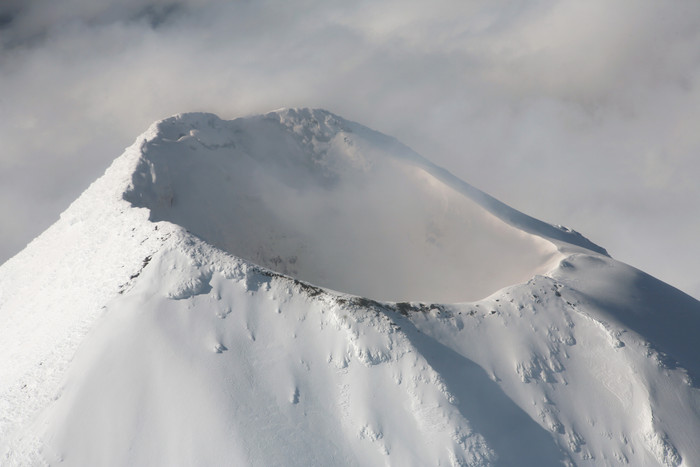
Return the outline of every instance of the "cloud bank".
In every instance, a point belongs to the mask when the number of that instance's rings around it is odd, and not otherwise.
[[[694,1],[667,3],[643,0],[578,2],[573,0],[434,2],[394,1],[352,2],[303,0],[295,2],[194,0],[171,2],[60,0],[10,1],[0,5],[0,215],[0,261],[10,257],[57,218],[58,214],[151,122],[184,111],[208,111],[230,118],[286,106],[322,107],[395,137],[462,178],[530,215],[579,230],[615,256],[699,297],[700,282],[694,262],[700,257],[700,182],[700,131],[700,4]]]

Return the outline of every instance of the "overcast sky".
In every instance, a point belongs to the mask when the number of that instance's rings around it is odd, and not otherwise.
[[[397,138],[460,177],[518,209],[543,220],[573,228],[607,249],[612,255],[700,298],[700,48],[700,3],[696,0],[667,2],[639,0],[406,1],[250,1],[188,0],[179,2],[131,0],[1,0],[0,13],[0,263],[16,253],[44,229],[153,121],[185,111],[211,111],[226,119],[291,106],[322,107]]]

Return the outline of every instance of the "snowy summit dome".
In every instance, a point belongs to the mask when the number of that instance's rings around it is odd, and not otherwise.
[[[156,135],[145,142],[142,157],[125,198],[134,205],[150,209],[152,221],[172,221],[223,250],[273,270],[327,288],[381,300],[408,301],[457,302],[479,299],[505,286],[521,282],[550,269],[561,257],[553,242],[519,229],[499,218],[499,211],[482,206],[465,188],[448,183],[432,165],[396,140],[322,110],[284,109],[266,115],[226,121],[209,114],[184,114],[158,122]]]

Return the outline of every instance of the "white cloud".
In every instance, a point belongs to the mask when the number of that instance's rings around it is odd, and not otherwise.
[[[205,110],[232,117],[288,106],[320,106],[396,137],[468,181],[532,215],[580,230],[614,255],[700,297],[692,259],[700,256],[699,185],[695,179],[700,172],[698,122],[700,118],[700,4],[693,2],[539,0],[534,2],[516,1],[424,2],[388,0],[377,2],[304,2],[195,0],[175,2],[58,0],[2,3],[0,19],[0,142],[0,215],[12,225],[2,229],[0,259],[8,257],[47,226],[151,121],[182,111]]]

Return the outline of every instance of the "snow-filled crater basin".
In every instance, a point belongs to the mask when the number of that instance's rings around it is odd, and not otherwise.
[[[322,287],[379,300],[451,303],[478,300],[508,285],[520,283],[549,270],[560,257],[554,244],[510,226],[464,194],[442,182],[417,162],[418,155],[388,137],[323,111],[285,110],[262,116],[226,121],[209,114],[185,114],[162,121],[142,145],[142,154],[124,197],[135,206],[149,208],[151,221],[168,221],[179,225],[220,249],[270,269]]]

